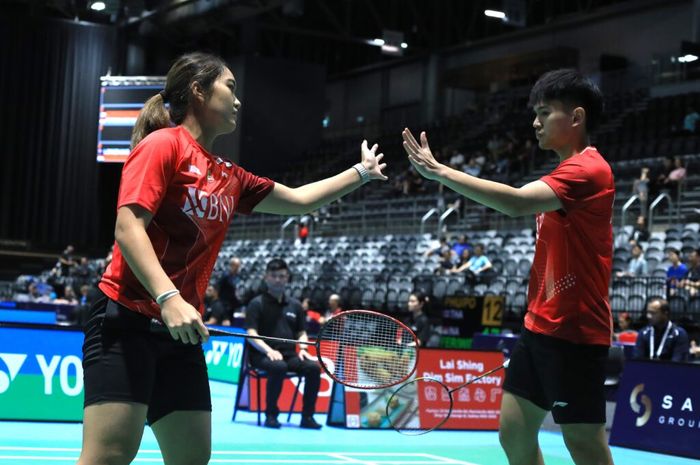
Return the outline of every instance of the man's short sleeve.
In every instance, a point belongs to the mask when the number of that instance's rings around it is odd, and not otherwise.
[[[250,301],[246,309],[245,328],[250,329],[259,330],[259,325],[262,306],[261,300],[258,297]]]
[[[582,162],[581,157],[575,157],[563,162],[548,175],[539,179],[546,183],[555,193],[566,211],[571,211],[585,206],[588,202],[604,192],[608,186],[608,173],[599,165],[588,166]]]
[[[129,156],[123,168],[122,173],[117,209],[125,205],[136,204],[155,214],[167,192],[168,186],[177,168],[177,142],[175,137],[170,131],[160,130],[152,133],[136,146]]]
[[[249,172],[238,166],[237,165],[235,174],[241,183],[241,193],[237,212],[243,214],[247,215],[251,214],[256,205],[262,201],[273,189],[275,183],[271,179],[257,176]]]

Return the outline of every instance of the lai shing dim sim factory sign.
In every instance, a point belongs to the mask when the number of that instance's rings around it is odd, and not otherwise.
[[[621,384],[618,390],[616,410],[609,443],[614,445],[696,458],[700,458],[700,448],[697,441],[700,436],[700,365],[650,361],[626,361]]]

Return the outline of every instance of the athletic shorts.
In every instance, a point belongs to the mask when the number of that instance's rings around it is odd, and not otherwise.
[[[574,344],[561,339],[536,333],[523,329],[523,333],[513,349],[503,388],[513,394],[528,400],[544,410],[551,411],[555,422],[559,424],[582,423],[602,424],[606,421],[604,383],[608,347],[599,345]]]
[[[150,319],[117,303],[101,293],[90,310],[90,315],[84,329],[83,360],[85,394],[84,407],[100,402],[133,402],[148,405],[147,420],[150,425],[174,411],[211,411],[211,401],[206,364],[201,344],[193,345],[175,341],[168,332],[149,332]]]

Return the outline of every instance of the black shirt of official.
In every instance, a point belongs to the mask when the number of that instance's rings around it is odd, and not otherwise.
[[[430,322],[428,317],[425,313],[421,313],[419,316],[414,319],[413,324],[411,329],[413,330],[420,342],[423,347],[428,343],[432,335],[432,330]]]
[[[227,272],[221,278],[218,284],[219,298],[227,309],[232,314],[242,305],[237,296],[237,288],[241,280],[240,275],[239,274],[233,275]]]
[[[230,313],[224,306],[220,299],[213,300],[209,299],[205,299],[205,313],[204,317],[205,321],[212,317],[217,320],[217,324],[221,324],[225,320],[229,320],[233,317]]]
[[[266,292],[251,300],[246,309],[246,316],[245,325],[246,329],[255,329],[261,335],[296,340],[301,332],[305,330],[305,313],[299,301],[285,296],[281,302]],[[264,341],[272,348],[280,352],[286,357],[294,355],[296,351],[296,344],[274,341]],[[257,349],[253,348],[252,353],[260,353]]]

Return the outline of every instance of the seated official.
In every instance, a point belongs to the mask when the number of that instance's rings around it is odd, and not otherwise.
[[[670,307],[667,301],[661,298],[651,299],[647,306],[647,317],[649,321],[649,325],[643,328],[638,334],[635,349],[635,359],[654,359],[681,362],[687,361],[690,353],[688,333],[681,327],[674,324],[670,319]]]
[[[266,412],[265,427],[280,428],[278,401],[287,370],[296,372],[305,377],[302,414],[300,428],[318,429],[322,426],[316,422],[313,416],[320,385],[320,367],[315,357],[309,354],[305,346],[300,346],[298,353],[296,344],[252,339],[247,339],[252,348],[249,352],[249,360],[252,366],[267,371]],[[309,340],[305,331],[306,315],[299,301],[286,296],[285,292],[289,277],[288,265],[282,259],[273,259],[267,265],[265,279],[267,287],[265,292],[251,300],[247,307],[245,324],[248,334],[268,336],[303,341]]]

